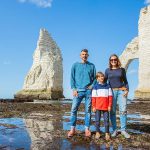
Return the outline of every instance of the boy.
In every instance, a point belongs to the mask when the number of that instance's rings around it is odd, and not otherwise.
[[[110,139],[109,130],[109,111],[111,110],[112,104],[112,91],[110,87],[106,82],[105,84],[104,74],[102,72],[98,72],[96,75],[97,82],[93,88],[92,93],[92,109],[94,113],[95,111],[95,119],[96,133],[95,138],[98,139],[99,139],[101,135],[100,134],[100,125],[101,113],[103,113],[104,122],[105,128],[105,139],[108,140]]]

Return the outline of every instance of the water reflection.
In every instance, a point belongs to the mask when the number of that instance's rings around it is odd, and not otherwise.
[[[23,121],[23,119],[19,118],[2,118],[4,119],[0,119],[0,148],[14,150],[23,148],[29,150],[27,149],[31,149],[30,148],[31,141],[29,136],[26,130],[25,125]]]
[[[32,143],[31,141],[31,146],[30,146],[32,150],[40,150],[46,148],[48,144],[52,142],[53,139],[52,134],[53,136],[52,132],[54,129],[53,122],[49,120],[45,120],[44,118],[50,116],[51,116],[51,115],[41,114],[34,113],[27,117],[30,119],[24,119],[24,122],[26,126],[27,131],[30,136]]]
[[[54,142],[53,141],[53,133],[54,129],[53,125],[53,121],[46,119],[47,120],[43,119],[47,116],[48,117],[52,115],[42,114],[38,114],[36,113],[29,116],[28,115],[28,119],[16,118],[6,118],[0,119],[0,149],[7,150],[14,150],[18,149],[31,150],[29,149],[36,150],[41,150],[50,149],[50,143]]]
[[[113,145],[109,145],[109,146],[106,144],[97,145],[93,144],[85,144],[87,143],[81,144],[82,143],[78,144],[74,144],[68,140],[63,140],[62,143],[61,150],[114,150]],[[118,150],[123,150],[119,148],[122,147],[122,145],[119,145]]]

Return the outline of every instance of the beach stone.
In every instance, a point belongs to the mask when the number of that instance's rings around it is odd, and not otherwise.
[[[23,89],[15,94],[14,98],[20,101],[26,99],[30,100],[31,99],[47,99],[45,100],[63,98],[63,72],[62,57],[61,52],[55,41],[52,38],[46,29],[40,29],[40,33],[36,48],[33,55],[33,63],[30,70],[29,71],[26,76],[24,82]]]
[[[138,36],[136,37],[128,44],[123,52],[120,57],[121,62],[123,67],[127,70],[129,65],[134,59],[138,59],[139,60],[138,79],[138,86],[136,90],[135,91],[134,98],[137,99],[150,99],[150,4],[149,6],[142,8],[140,14],[138,25]]]

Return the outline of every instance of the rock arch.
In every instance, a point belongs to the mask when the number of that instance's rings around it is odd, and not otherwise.
[[[130,64],[132,60],[140,58],[139,57],[139,50],[138,41],[138,37],[135,37],[126,47],[122,54],[121,53],[120,59],[122,64],[122,68],[123,66],[127,71],[129,64]]]
[[[142,9],[141,10],[138,25],[138,37],[134,38],[127,46],[125,50],[123,52],[120,57],[121,62],[123,67],[128,68],[128,66],[133,59],[139,59],[139,63],[138,78],[138,86],[136,90],[135,91],[135,95],[134,95],[136,99],[150,99],[150,5]]]

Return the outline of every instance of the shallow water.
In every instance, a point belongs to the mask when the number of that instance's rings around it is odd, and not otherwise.
[[[114,148],[112,144],[108,145],[104,143],[100,145],[95,145],[97,144],[91,143],[87,144],[86,141],[79,142],[75,141],[71,141],[65,137],[66,138],[59,136],[64,133],[62,132],[70,129],[70,124],[69,120],[70,116],[70,112],[62,113],[57,114],[52,112],[51,114],[38,113],[34,113],[30,114],[27,118],[4,118],[0,119],[0,149],[8,150],[23,149],[28,150],[32,149],[39,150],[45,150],[50,149],[58,150],[56,149],[64,150],[68,149],[68,150],[72,149],[77,150],[95,150],[99,149],[103,150],[108,149],[113,150]],[[134,114],[130,114],[128,115],[129,121],[138,122],[140,122],[141,116],[138,112]],[[79,132],[83,132],[84,130],[84,125],[82,124],[77,124],[76,128]],[[84,121],[84,112],[79,111],[78,114],[78,120]],[[137,130],[130,130],[132,129],[128,130],[133,133],[141,134],[143,133]],[[123,150],[123,148],[122,144],[119,144],[117,148],[119,150]],[[59,104],[66,103],[70,103],[70,101],[64,102],[58,102],[54,101],[53,103],[57,103]],[[95,126],[91,124],[91,128],[90,126],[91,131],[95,131]],[[104,127],[101,127],[101,131],[104,132]],[[94,120],[94,116],[92,116],[92,120]],[[110,128],[110,133],[112,130],[112,128]]]
[[[11,150],[19,148],[30,149],[31,141],[30,136],[27,131],[24,123],[23,119],[19,118],[2,118],[4,119],[0,119],[0,148],[5,147],[7,147],[7,149],[13,149]]]

